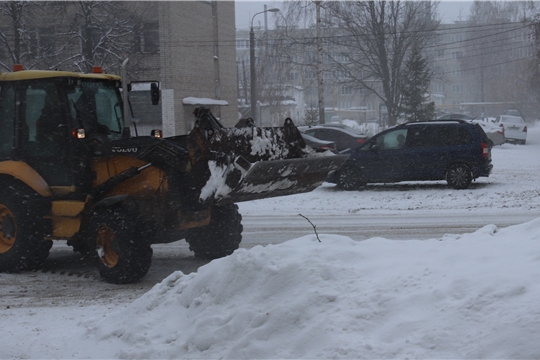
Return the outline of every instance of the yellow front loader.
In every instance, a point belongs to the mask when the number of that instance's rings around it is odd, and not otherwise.
[[[211,260],[231,254],[241,243],[242,225],[236,202],[311,191],[322,183],[330,172],[340,167],[347,156],[318,156],[307,148],[298,130],[289,118],[280,128],[258,128],[245,121],[243,126],[225,128],[205,107],[197,108],[194,114],[197,126],[187,135],[165,138],[154,136],[131,136],[125,121],[121,77],[99,73],[83,74],[70,72],[23,70],[0,74],[0,271],[14,272],[39,268],[47,258],[53,240],[66,240],[74,249],[93,257],[102,277],[111,283],[129,283],[141,279],[150,269],[153,244],[170,242],[185,239],[196,256]],[[152,91],[154,105],[159,101],[159,92]]]

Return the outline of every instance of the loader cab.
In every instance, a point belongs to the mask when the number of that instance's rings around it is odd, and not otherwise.
[[[89,164],[91,157],[88,144],[92,141],[104,141],[122,138],[124,124],[122,110],[122,101],[119,90],[121,82],[88,76],[51,76],[50,72],[37,72],[30,75],[22,75],[0,82],[0,160],[14,160],[26,162],[41,175],[50,186],[63,187],[75,186],[80,187],[88,186],[91,182],[92,176]]]

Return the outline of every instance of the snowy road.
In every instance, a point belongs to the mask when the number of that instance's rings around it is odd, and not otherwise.
[[[244,226],[242,247],[249,248],[258,245],[276,244],[313,233],[313,227],[301,214],[307,217],[316,227],[318,233],[343,235],[359,241],[376,237],[397,240],[440,238],[447,234],[461,234],[473,232],[489,224],[495,224],[499,228],[522,223],[540,217],[540,155],[540,125],[529,131],[527,146],[504,145],[493,149],[493,174],[488,178],[481,178],[466,190],[454,190],[447,187],[445,182],[382,184],[368,186],[364,191],[345,192],[330,184],[325,184],[311,193],[249,202],[239,204]],[[169,244],[154,245],[153,264],[147,276],[140,283],[122,286],[108,284],[100,280],[96,270],[62,242],[56,242],[43,270],[35,273],[9,274],[0,274],[0,308],[13,307],[56,306],[79,304],[83,306],[95,304],[128,302],[141,295],[174,271],[180,270],[185,273],[191,273],[208,262],[194,258],[184,240]]]
[[[472,232],[487,224],[494,224],[501,228],[522,223],[539,217],[540,213],[528,211],[517,211],[512,213],[486,214],[481,211],[471,213],[461,214],[427,213],[416,212],[372,215],[343,215],[339,216],[325,215],[308,216],[309,220],[315,225],[318,233],[335,234],[347,236],[355,240],[363,240],[375,237],[383,237],[389,239],[418,239],[439,238],[446,234],[460,234]],[[247,248],[257,245],[264,245],[283,242],[298,237],[313,233],[313,227],[308,221],[300,216],[244,216],[243,221],[244,229],[242,246]]]

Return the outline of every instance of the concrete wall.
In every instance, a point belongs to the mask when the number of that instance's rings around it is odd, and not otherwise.
[[[175,120],[174,131],[176,135],[187,133],[192,127],[194,118],[192,112],[195,106],[184,106],[182,100],[187,97],[194,97],[224,100],[229,103],[229,107],[212,107],[213,113],[222,120],[225,126],[235,125],[237,118],[237,99],[235,55],[235,30],[234,1],[172,1],[170,2],[156,2],[159,9],[160,37],[160,64],[162,89],[169,91],[174,103],[174,116]],[[163,118],[170,118],[169,113]]]

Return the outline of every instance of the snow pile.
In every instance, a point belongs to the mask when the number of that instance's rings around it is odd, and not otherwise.
[[[528,223],[503,229],[488,225],[472,234],[447,236],[441,239],[400,241],[375,238],[360,242],[336,235],[320,235],[321,241],[310,235],[277,245],[238,250],[231,256],[211,262],[192,274],[174,273],[128,307],[88,326],[85,340],[102,349],[109,345],[111,358],[234,358],[238,359],[293,358],[319,359],[328,358],[540,358],[540,313],[537,304],[540,293],[540,218]]]

